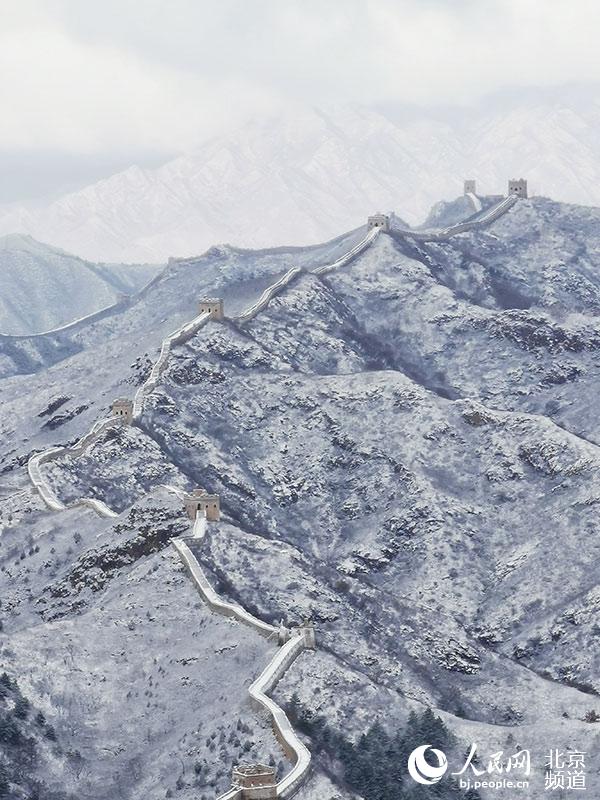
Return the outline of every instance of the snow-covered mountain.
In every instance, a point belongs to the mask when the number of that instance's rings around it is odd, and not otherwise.
[[[463,177],[475,177],[483,194],[504,192],[508,177],[528,177],[532,191],[571,202],[600,203],[600,111],[596,94],[591,90],[583,97],[565,93],[543,99],[526,97],[507,106],[498,103],[439,114],[412,111],[394,116],[363,108],[294,111],[282,116],[255,120],[228,135],[210,141],[156,169],[131,168],[39,208],[12,207],[0,213],[0,233],[25,232],[93,260],[114,261],[163,261],[169,256],[201,252],[215,242],[228,242],[237,246],[256,247],[319,242],[361,223],[367,213],[394,208],[414,225],[422,220],[431,204],[442,197],[454,197],[461,190]]]
[[[314,248],[251,251],[217,246],[199,257],[176,261],[128,307],[62,335],[29,340],[0,339],[3,403],[0,409],[0,588],[3,622],[3,667],[18,677],[21,690],[54,726],[66,756],[48,751],[38,768],[45,783],[94,800],[172,796],[211,800],[229,786],[233,763],[261,760],[284,772],[289,766],[264,720],[248,706],[246,688],[278,647],[212,613],[196,594],[168,542],[191,531],[182,504],[165,482],[182,489],[200,485],[221,495],[222,519],[191,547],[219,593],[272,623],[312,618],[317,625],[318,651],[300,655],[274,693],[279,705],[328,724],[328,739],[305,723],[304,740],[313,753],[313,771],[297,800],[353,799],[339,755],[377,720],[392,737],[415,712],[431,705],[456,738],[448,757],[453,765],[477,741],[482,765],[493,753],[530,749],[533,768],[525,800],[546,798],[543,770],[549,746],[587,754],[587,790],[596,797],[600,787],[599,730],[600,658],[598,574],[600,471],[600,211],[537,198],[519,201],[490,227],[443,237],[382,233],[348,265],[321,275],[313,270],[352,248],[365,232],[361,229]],[[106,430],[82,457],[62,456],[44,466],[47,482],[64,503],[91,496],[111,505],[119,517],[102,519],[87,507],[51,512],[32,488],[25,466],[32,452],[72,442],[106,413],[114,396],[132,396],[149,374],[162,338],[196,314],[199,294],[223,296],[227,319],[209,322],[185,343],[173,346],[164,372],[136,424]],[[304,268],[253,320],[234,319],[293,264]],[[388,765],[398,781],[405,780],[405,763]]]
[[[28,335],[50,330],[114,304],[122,294],[130,294],[138,290],[156,274],[159,268],[154,265],[94,264],[51,246],[41,243],[26,235],[9,235],[0,238],[0,333]]]

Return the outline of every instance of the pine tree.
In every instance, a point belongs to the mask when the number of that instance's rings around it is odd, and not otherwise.
[[[292,725],[296,725],[302,715],[302,709],[298,694],[294,692],[291,698],[287,707],[287,714],[290,721]]]
[[[14,715],[19,719],[26,719],[28,715],[30,708],[30,704],[28,700],[21,695],[17,697],[15,702]]]
[[[9,788],[9,784],[8,773],[4,765],[0,764],[0,798],[8,796]]]

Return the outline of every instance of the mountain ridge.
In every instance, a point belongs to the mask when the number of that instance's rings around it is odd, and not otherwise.
[[[600,108],[590,88],[588,105],[575,98],[570,107],[568,96],[542,98],[537,105],[517,104],[508,109],[481,106],[435,118],[424,112],[395,121],[369,108],[300,109],[283,115],[256,119],[242,128],[214,138],[154,169],[133,166],[39,208],[20,206],[0,212],[0,232],[26,232],[97,261],[160,261],[205,249],[218,240],[244,247],[318,243],[360,223],[369,212],[395,209],[412,224],[420,223],[433,203],[441,197],[453,197],[461,190],[463,178],[474,177],[482,194],[504,193],[507,179],[521,176],[529,178],[531,193],[547,194],[567,202],[600,203],[600,150],[595,132],[600,124]]]
[[[38,335],[64,326],[119,302],[123,295],[134,293],[143,287],[160,269],[156,265],[96,264],[53,245],[47,245],[26,234],[9,234],[0,237],[0,334],[21,336]]]
[[[278,766],[277,744],[244,707],[242,687],[258,671],[256,642],[195,606],[165,542],[188,526],[182,503],[161,487],[166,472],[182,489],[199,485],[220,495],[224,516],[193,549],[222,595],[269,620],[311,617],[317,622],[318,651],[300,657],[274,693],[283,709],[297,696],[302,705],[355,743],[376,719],[391,736],[413,711],[432,706],[457,739],[450,763],[479,741],[482,757],[527,746],[532,752],[531,800],[544,797],[543,762],[550,740],[592,753],[597,733],[589,712],[598,708],[597,576],[600,451],[592,442],[598,439],[600,211],[536,198],[518,201],[491,225],[444,238],[391,230],[341,269],[319,274],[319,268],[356,244],[356,235],[294,259],[307,268],[257,316],[243,323],[232,318],[291,268],[287,255],[215,250],[189,262],[172,262],[138,304],[72,335],[81,349],[45,371],[10,377],[1,409],[3,481],[15,489],[0,505],[6,549],[0,579],[17,673],[26,663],[35,677],[51,663],[66,696],[33,680],[32,701],[43,700],[60,720],[59,733],[68,742],[85,722],[97,735],[78,740],[87,769],[82,778],[87,797],[110,797],[121,783],[131,798],[144,797],[148,781],[187,800],[202,792],[211,797],[229,786],[231,766],[245,756],[240,724],[252,728],[248,753]],[[195,316],[197,292],[209,286],[225,299],[229,320],[208,322],[200,332],[173,348],[160,382],[146,398],[139,425],[99,438],[83,459],[59,458],[47,468],[50,481],[64,501],[92,495],[121,511],[119,518],[102,520],[76,507],[50,515],[37,496],[24,490],[23,455],[73,440],[104,414],[115,396],[132,396],[149,374],[162,336]],[[298,797],[314,800],[325,774],[343,799],[350,799],[335,759],[315,748],[315,771]],[[103,711],[121,701],[142,729],[160,720],[151,754]],[[91,619],[106,634],[80,655],[74,672],[67,657],[72,641],[83,642]],[[117,739],[126,749],[109,764],[98,755],[105,742]],[[202,693],[201,726],[180,702],[195,695]],[[120,560],[114,548],[133,535],[137,558]],[[598,789],[600,767],[590,756],[587,787]],[[45,427],[67,385],[69,390],[54,428]],[[17,544],[28,539],[39,545],[18,559]],[[50,648],[45,618],[61,626]],[[133,758],[147,781],[142,787],[129,767]],[[164,725],[171,693],[178,715]],[[77,696],[91,683],[95,704]],[[127,675],[130,693],[125,699],[120,674]],[[110,680],[91,680],[98,667]],[[35,405],[22,400],[35,387]],[[84,536],[73,540],[74,523]]]

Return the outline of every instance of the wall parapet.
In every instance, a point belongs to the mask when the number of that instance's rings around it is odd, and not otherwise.
[[[381,227],[374,227],[369,230],[364,238],[360,241],[350,250],[335,261],[329,264],[324,265],[313,270],[313,274],[320,275],[325,274],[346,265],[362,252],[370,246],[373,241],[381,231]]]
[[[94,498],[84,498],[65,504],[57,497],[42,474],[41,465],[65,456],[78,457],[99,438],[103,431],[120,423],[119,418],[111,417],[96,422],[89,432],[82,437],[75,445],[62,447],[55,447],[32,456],[27,463],[27,468],[30,480],[47,506],[54,511],[61,511],[77,507],[88,507],[105,517],[117,517],[116,513],[101,501]]]
[[[293,768],[277,785],[277,797],[291,798],[300,787],[308,775],[311,762],[310,752],[298,737],[285,713],[268,695],[275,687],[301,652],[307,648],[307,638],[305,626],[300,626],[287,642],[280,647],[267,666],[249,687],[248,692],[255,706],[270,717],[275,735],[286,755],[293,764]],[[181,538],[171,540],[204,600],[211,609],[227,617],[232,617],[254,629],[260,635],[277,640],[279,629],[260,620],[238,605],[221,599],[212,587],[197,559]],[[217,800],[227,800],[244,796],[233,791],[220,796]]]
[[[510,210],[517,200],[516,196],[512,195],[501,200],[476,219],[469,220],[444,228],[425,231],[398,229],[395,232],[400,235],[422,241],[436,241],[443,240],[462,233],[484,228],[488,226]]]
[[[149,376],[146,380],[138,389],[134,397],[133,416],[134,420],[138,419],[142,414],[145,397],[155,389],[167,363],[171,348],[176,345],[186,342],[210,320],[211,316],[208,312],[201,312],[189,322],[177,329],[163,340],[159,356],[153,366]]]
[[[257,633],[265,638],[277,641],[279,633],[279,628],[264,622],[251,614],[238,604],[223,600],[212,587],[198,561],[186,543],[180,537],[171,541],[179,554],[198,590],[207,605],[214,611],[225,616],[234,618],[251,628]]]
[[[238,604],[223,600],[214,590],[189,547],[181,538],[172,542],[207,605],[215,612],[235,619],[251,628],[260,635],[282,645],[268,665],[249,687],[249,694],[254,703],[269,715],[275,735],[293,765],[292,770],[276,785],[276,797],[291,798],[302,785],[310,771],[311,755],[294,730],[285,712],[268,696],[301,652],[307,648],[314,649],[314,632],[311,625],[303,624],[290,633],[283,625],[273,626],[255,617]],[[54,494],[41,472],[40,465],[64,455],[81,455],[106,429],[122,422],[118,417],[111,417],[96,422],[88,433],[71,447],[56,447],[30,457],[27,467],[30,480],[48,507],[57,512],[78,506],[90,507],[101,516],[112,517],[118,516],[106,504],[93,498],[84,498],[65,505]],[[136,392],[132,406],[133,421],[141,416],[145,397],[155,389],[167,363],[172,346],[187,342],[211,317],[211,313],[203,311],[163,340],[158,358],[154,364],[148,377]],[[290,284],[303,270],[298,267],[292,267],[274,283],[265,290],[257,301],[235,320],[242,323],[252,319],[269,304],[272,298]],[[321,275],[345,265],[370,245],[381,230],[381,226],[374,226],[361,241],[335,261],[312,270],[313,274]],[[201,540],[206,531],[206,514],[196,513],[192,535]],[[234,785],[217,800],[242,800],[244,789]],[[174,487],[166,487],[183,497],[184,493]]]
[[[280,279],[263,291],[259,299],[245,311],[241,314],[234,318],[237,323],[243,323],[252,319],[266,307],[276,294],[280,293],[282,289],[291,283],[303,270],[298,267],[291,267]]]

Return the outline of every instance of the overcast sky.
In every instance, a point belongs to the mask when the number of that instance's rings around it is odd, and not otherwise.
[[[600,3],[589,0],[0,0],[0,203],[92,180],[133,163],[156,164],[243,120],[249,114],[263,114],[297,103],[317,105],[349,102],[386,107],[406,103],[427,106],[476,103],[481,96],[508,87],[547,87],[573,81],[600,81],[598,46]]]

